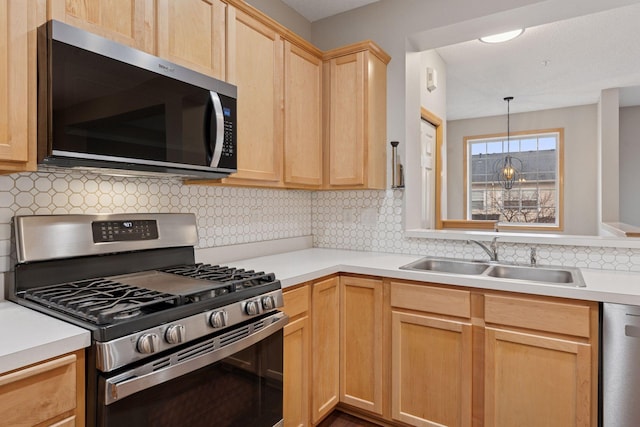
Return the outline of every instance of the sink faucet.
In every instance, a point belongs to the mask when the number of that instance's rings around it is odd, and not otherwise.
[[[497,237],[494,237],[488,247],[485,243],[475,240],[467,240],[467,243],[474,243],[481,247],[489,256],[491,261],[498,261],[498,252]]]
[[[536,249],[535,247],[531,247],[530,250],[530,264],[535,267],[537,264],[537,254]]]

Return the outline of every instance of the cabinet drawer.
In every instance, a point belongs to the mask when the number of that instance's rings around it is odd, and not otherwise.
[[[76,356],[72,354],[0,376],[0,413],[2,417],[0,424],[14,426],[33,425],[43,422],[63,413],[73,410],[76,406]]]
[[[285,290],[283,294],[284,302],[284,306],[283,310],[291,319],[309,310],[310,292],[310,286],[304,286],[291,290]]]
[[[530,298],[507,297],[494,295],[485,295],[485,319],[486,323],[498,324],[581,337],[590,338],[590,307],[586,305],[547,301]]]
[[[432,313],[467,318],[471,318],[470,292],[464,290],[450,289],[396,282],[391,282],[391,305],[395,307],[415,310]]]

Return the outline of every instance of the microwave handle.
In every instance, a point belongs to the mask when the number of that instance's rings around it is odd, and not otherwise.
[[[138,374],[135,369],[106,380],[104,386],[104,404],[108,405],[128,396],[217,362],[257,343],[280,330],[287,324],[289,319],[287,315],[278,311],[273,315],[258,322],[271,320],[270,324],[243,338],[190,359],[147,373]],[[142,365],[139,369],[144,369],[146,365]]]
[[[204,142],[207,144],[207,152],[210,159],[210,167],[217,167],[220,161],[222,153],[224,141],[224,120],[222,102],[217,92],[210,91],[211,104],[214,108],[212,110],[208,110],[209,118],[208,116],[209,127],[214,120],[215,122],[215,133],[211,132],[209,134],[209,140]]]

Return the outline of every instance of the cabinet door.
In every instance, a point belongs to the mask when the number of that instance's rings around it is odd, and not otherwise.
[[[231,177],[230,182],[236,179],[243,179],[270,182],[275,185],[282,181],[282,116],[283,112],[282,97],[283,42],[274,30],[262,24],[255,19],[239,10],[229,9],[229,51],[227,69],[229,82],[238,86],[238,108],[237,113],[239,125],[237,134],[238,156],[238,172]]]
[[[123,44],[152,53],[154,53],[154,43],[153,30],[154,20],[153,16],[154,12],[152,3],[147,0],[50,0],[51,18],[78,27]]]
[[[9,373],[0,376],[0,413],[2,417],[0,424],[4,426],[31,425],[43,424],[48,420],[55,419],[65,414],[67,418],[74,415],[77,402],[77,393],[85,391],[77,389],[77,357],[75,353]]]
[[[322,63],[320,58],[286,41],[284,45],[284,109],[284,178],[285,184],[296,184],[318,186],[322,183],[322,151],[321,128],[322,111],[321,106],[321,81]]]
[[[302,427],[308,425],[309,415],[309,347],[310,343],[309,336],[309,320],[306,316],[289,323],[284,329],[284,375],[283,408],[285,427]]]
[[[283,294],[284,300],[283,311],[289,316],[290,322],[284,327],[284,373],[283,410],[285,427],[303,427],[309,425],[310,383],[310,361],[311,351],[309,311],[310,307],[311,285],[305,285],[295,289],[285,290]]]
[[[339,293],[338,278],[336,277],[314,283],[312,293],[312,423],[316,423],[333,409],[339,400]]]
[[[381,280],[359,278],[341,277],[340,309],[341,313],[340,370],[340,401],[362,409],[382,415],[382,402],[383,390],[382,386],[383,374],[382,361],[384,348],[382,344],[383,338],[383,289]]]
[[[472,364],[472,328],[470,324],[402,312],[392,311],[392,415],[394,419],[416,426],[471,426]]]
[[[35,38],[35,1],[7,0],[0,5],[0,164],[1,170],[25,170],[31,149],[34,164],[35,162],[36,93],[35,56],[36,43]]]
[[[365,184],[364,122],[365,106],[364,98],[365,84],[365,52],[360,52],[331,59],[329,63],[329,139],[329,186],[361,186]]]
[[[227,5],[219,0],[157,0],[157,51],[159,56],[189,68],[222,80],[225,80],[226,38],[226,23]]]
[[[518,425],[522,427],[555,426],[590,426],[591,394],[591,345],[570,341],[491,328],[487,328],[485,336],[485,427]]]

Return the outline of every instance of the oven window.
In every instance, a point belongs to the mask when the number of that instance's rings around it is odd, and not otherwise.
[[[134,426],[175,427],[180,426],[215,426],[219,427],[232,426],[272,427],[282,420],[282,360],[283,332],[280,330],[255,344],[218,362],[169,381],[149,388],[106,406],[99,406],[98,417],[98,425],[109,427]]]

